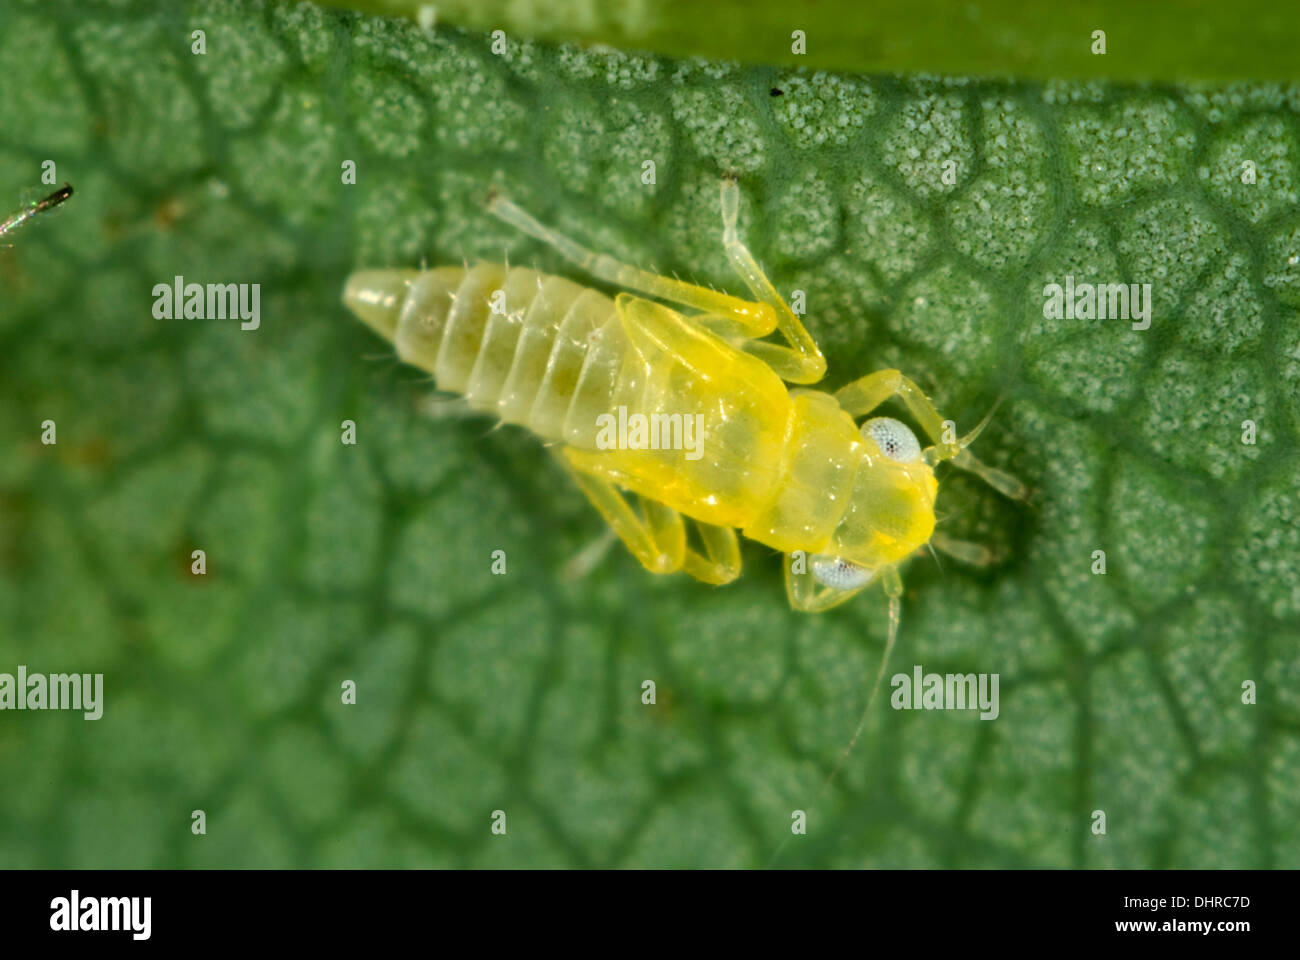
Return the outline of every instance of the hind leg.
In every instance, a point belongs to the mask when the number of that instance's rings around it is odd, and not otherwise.
[[[777,329],[788,345],[750,340],[743,345],[744,350],[767,363],[782,379],[792,383],[807,384],[818,382],[825,373],[826,361],[810,334],[772,284],[739,236],[737,228],[740,192],[736,179],[729,176],[723,179],[721,191],[724,249],[734,269],[759,301],[769,306],[775,314]]]
[[[489,201],[488,210],[503,221],[548,244],[581,269],[606,282],[701,311],[701,316],[689,318],[720,336],[744,341],[741,348],[764,361],[783,379],[795,383],[814,383],[825,373],[825,359],[805,328],[770,282],[738,235],[739,188],[734,178],[727,177],[722,184],[723,244],[730,262],[759,302],[752,302],[694,284],[645,271],[589,249],[541,222],[507,199],[497,195]],[[789,345],[785,346],[757,340],[777,330]]]
[[[763,337],[777,327],[777,317],[767,304],[750,302],[712,289],[643,270],[604,254],[598,254],[551,227],[541,223],[517,205],[499,195],[493,197],[488,204],[489,212],[525,233],[547,244],[585,272],[608,283],[699,310],[706,315],[711,327],[724,327],[720,334],[743,337]]]

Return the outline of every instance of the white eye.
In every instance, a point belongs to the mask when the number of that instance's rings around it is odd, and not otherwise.
[[[861,428],[861,434],[872,439],[880,450],[886,457],[902,463],[916,462],[921,456],[921,448],[914,434],[906,425],[895,419],[884,417],[879,417],[866,421]]]
[[[860,588],[868,584],[874,575],[874,571],[841,558],[824,555],[816,555],[811,558],[812,570],[815,578],[827,587],[840,590],[851,590]]]

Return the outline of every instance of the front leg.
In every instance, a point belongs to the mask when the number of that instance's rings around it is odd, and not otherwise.
[[[1008,498],[1023,500],[1028,498],[1027,488],[1016,478],[981,461],[967,449],[983,430],[992,415],[993,410],[969,433],[950,442],[944,440],[944,419],[932,402],[912,380],[893,368],[863,376],[836,391],[835,399],[848,414],[856,419],[869,413],[894,396],[899,397],[935,445],[925,451],[926,460],[933,465],[950,459],[954,466],[974,474]]]
[[[887,400],[896,396],[901,399],[935,445],[939,460],[950,459],[961,448],[955,443],[943,444],[944,419],[924,392],[909,378],[896,369],[885,369],[866,375],[840,388],[834,395],[837,402],[854,420],[873,411]]]
[[[805,554],[797,558],[793,553],[784,556],[784,572],[787,595],[791,608],[801,612],[816,613],[831,609],[845,602],[864,590],[876,580],[876,572],[836,557]]]

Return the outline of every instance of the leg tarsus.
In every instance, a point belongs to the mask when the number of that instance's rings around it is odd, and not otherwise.
[[[1029,498],[1029,490],[1021,481],[1012,475],[983,463],[967,449],[962,449],[952,460],[953,465],[973,474],[1008,498],[1027,502]]]
[[[931,544],[938,550],[966,565],[980,567],[988,567],[998,562],[1000,558],[995,551],[984,545],[951,537],[937,530],[931,537]]]
[[[703,556],[688,545],[684,565],[685,571],[700,581],[716,585],[724,585],[738,578],[741,568],[740,550],[737,534],[733,528],[709,524],[697,520],[695,523],[705,550]]]
[[[687,544],[683,517],[678,511],[657,501],[638,495],[640,515],[630,506],[623,492],[612,481],[579,468],[565,451],[560,453],[560,459],[579,487],[637,560],[651,572],[662,574],[683,570],[701,581],[716,585],[728,584],[739,576],[741,563],[738,539],[734,529],[696,521],[705,551],[704,556]],[[594,544],[579,554],[583,574],[600,557]]]
[[[643,520],[651,540],[659,549],[660,555],[670,558],[668,562],[672,570],[680,570],[686,558],[686,546],[685,527],[680,513],[654,500],[638,495]]]
[[[637,515],[616,486],[608,480],[579,470],[562,451],[559,457],[579,487],[637,560],[649,571],[661,574],[674,572],[680,569],[684,560],[684,530],[678,529],[683,535],[679,538],[674,537],[671,521],[657,512],[646,518]],[[667,543],[657,540],[656,535],[667,537]]]

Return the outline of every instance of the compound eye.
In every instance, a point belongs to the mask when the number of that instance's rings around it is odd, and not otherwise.
[[[842,558],[824,555],[817,555],[810,558],[813,573],[816,579],[826,586],[838,590],[853,590],[865,586],[873,577],[874,571],[868,568],[851,562]]]
[[[885,456],[900,463],[912,463],[921,459],[921,449],[916,437],[905,424],[895,419],[886,417],[879,417],[866,421],[861,428],[862,437],[870,437]]]

